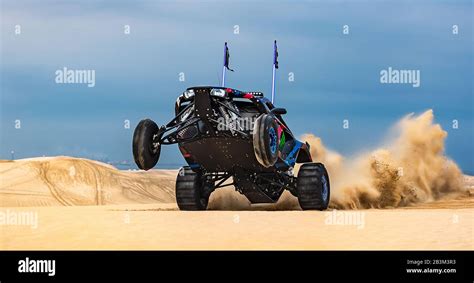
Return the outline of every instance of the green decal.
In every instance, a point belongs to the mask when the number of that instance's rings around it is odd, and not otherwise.
[[[279,144],[280,149],[283,149],[283,147],[285,143],[285,135],[284,131],[282,131],[280,139],[280,146]]]

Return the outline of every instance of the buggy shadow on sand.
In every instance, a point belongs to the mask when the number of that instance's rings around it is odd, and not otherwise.
[[[180,169],[176,181],[176,198],[178,206],[181,210],[206,210],[211,193],[218,188],[233,185],[235,189],[246,196],[251,203],[276,203],[284,190],[288,190],[297,197],[302,210],[325,210],[328,206],[330,195],[329,176],[323,164],[313,163],[309,148],[309,144],[296,139],[282,118],[287,111],[283,108],[276,108],[273,104],[275,92],[275,72],[278,67],[276,40],[274,46],[272,92],[271,101],[260,92],[245,92],[225,87],[226,70],[229,69],[229,51],[226,43],[224,49],[224,61],[222,75],[222,83],[221,87],[207,86],[190,87],[178,97],[175,106],[175,118],[165,125],[159,126],[150,119],[141,120],[134,131],[133,142],[133,153],[136,164],[140,169],[149,170],[155,166],[160,156],[161,145],[173,144],[177,143],[182,154],[188,164]],[[294,163],[303,163],[296,178],[293,173]],[[225,183],[232,176],[233,183]]]

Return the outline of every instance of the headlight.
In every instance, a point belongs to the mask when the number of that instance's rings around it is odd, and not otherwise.
[[[211,89],[210,95],[211,94],[212,96],[225,97],[226,95],[226,94],[225,90],[221,89]]]
[[[193,96],[194,96],[194,92],[191,88],[191,90],[187,90],[183,92],[183,95],[185,99],[187,99]]]

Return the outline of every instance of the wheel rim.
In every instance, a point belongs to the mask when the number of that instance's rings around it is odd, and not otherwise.
[[[160,145],[161,144],[157,143],[154,142],[158,135],[156,134],[154,135],[153,136],[152,140],[149,144],[149,151],[154,155],[156,155],[158,153]]]
[[[269,136],[270,150],[273,155],[276,151],[277,147],[277,138],[276,133],[274,128],[270,128],[269,132]]]
[[[322,187],[322,197],[325,203],[327,203],[328,199],[329,190],[328,186],[328,182],[326,177],[324,174],[321,179]]]

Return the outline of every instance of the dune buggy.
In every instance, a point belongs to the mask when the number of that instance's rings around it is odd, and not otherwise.
[[[180,169],[176,181],[176,198],[178,207],[182,210],[206,210],[211,193],[216,189],[232,185],[252,203],[276,203],[285,189],[298,198],[302,210],[323,210],[328,207],[330,196],[329,176],[323,164],[312,162],[309,144],[296,139],[282,117],[287,111],[283,108],[274,107],[275,83],[275,71],[278,67],[278,54],[275,40],[274,45],[272,92],[272,100],[267,99],[261,92],[247,92],[225,87],[226,70],[229,70],[229,51],[226,42],[224,50],[224,64],[222,74],[222,83],[220,87],[208,86],[190,87],[179,96],[175,104],[175,117],[165,125],[159,126],[149,118],[140,121],[133,134],[133,153],[135,162],[140,169],[148,170],[154,167],[158,161],[162,145],[177,144],[182,155],[188,164]],[[297,177],[293,174],[295,163],[302,163]]]

